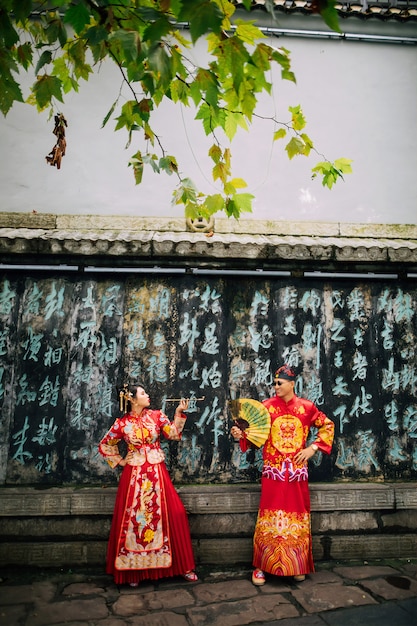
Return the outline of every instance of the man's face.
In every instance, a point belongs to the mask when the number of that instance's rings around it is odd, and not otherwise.
[[[276,396],[277,396],[285,400],[289,399],[293,396],[294,392],[294,381],[290,381],[282,378],[275,378],[274,381],[274,385]]]

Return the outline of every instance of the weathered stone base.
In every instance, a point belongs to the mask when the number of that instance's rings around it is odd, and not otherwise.
[[[38,490],[31,488],[5,488],[0,489],[0,530],[3,541],[0,545],[0,562],[5,566],[69,567],[79,565],[104,565],[105,556],[116,488],[87,487],[83,488],[67,487]],[[417,491],[415,483],[385,484],[344,483],[340,484],[311,484],[313,547],[315,561],[330,560],[396,558],[415,558],[417,551]],[[178,487],[179,492],[188,512],[197,563],[225,565],[250,564],[252,555],[252,538],[259,498],[259,485],[201,485]]]

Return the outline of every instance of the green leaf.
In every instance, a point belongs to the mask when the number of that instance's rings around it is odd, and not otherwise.
[[[218,212],[223,211],[225,203],[225,198],[220,194],[214,194],[212,195],[208,195],[204,200],[202,208],[208,213],[207,217],[211,216]]]
[[[236,35],[222,42],[222,46],[217,48],[216,53],[218,57],[218,70],[220,79],[225,80],[227,76],[231,76],[234,90],[238,93],[241,85],[244,80],[245,74],[244,70],[245,64],[249,59],[249,55],[245,47]]]
[[[173,204],[182,204],[187,205],[187,203],[196,203],[197,199],[197,190],[192,180],[188,178],[183,178],[173,194]]]
[[[73,81],[68,67],[64,58],[59,56],[53,63],[53,75],[57,76],[61,80],[64,93],[68,93],[72,89],[77,90],[77,87],[74,87]]]
[[[287,132],[284,128],[280,128],[280,129],[274,132],[273,139],[275,141],[286,137]]]
[[[352,170],[351,165],[351,159],[341,158],[335,161],[333,165],[330,161],[319,162],[312,170],[312,176],[313,180],[317,175],[322,175],[322,185],[331,189],[335,182],[340,178],[343,180],[343,173],[351,173]]]
[[[178,172],[178,166],[175,157],[171,156],[167,156],[162,158],[159,160],[159,165],[160,169],[164,171],[169,175],[171,175]]]
[[[258,67],[263,72],[267,71],[270,67],[270,47],[262,43],[261,43],[256,46],[255,50],[252,55],[252,60],[256,67]]]
[[[227,196],[231,196],[236,193],[237,190],[231,182],[232,181],[228,181],[224,183],[223,191]]]
[[[142,36],[144,40],[152,42],[160,41],[165,36],[169,33],[172,27],[170,22],[167,16],[164,15],[149,24],[145,29]]]
[[[13,26],[11,21],[8,15],[6,10],[1,8],[0,11],[0,41],[3,41],[6,48],[11,48],[19,41],[19,37],[17,32]]]
[[[246,120],[243,114],[238,112],[232,113],[229,111],[225,111],[225,117],[226,117],[224,125],[224,129],[227,137],[232,139],[237,131],[237,126],[242,127],[246,132],[248,129],[248,125]],[[234,131],[234,134],[231,132]]]
[[[201,100],[201,89],[200,85],[198,81],[193,81],[189,86],[190,90],[190,94],[195,106],[197,106]]]
[[[171,58],[167,53],[165,47],[157,43],[150,48],[148,55],[148,61],[150,70],[152,71],[157,81],[163,85],[168,86],[173,77],[172,72],[172,62]]]
[[[229,170],[223,161],[222,161],[218,163],[212,168],[213,180],[215,181],[219,179],[220,179],[224,184],[229,174]]]
[[[291,160],[294,156],[301,155],[304,153],[304,149],[305,145],[303,141],[297,137],[293,137],[286,146],[285,149],[287,151],[288,157]]]
[[[143,156],[143,163],[147,165],[150,165],[155,173],[160,173],[160,169],[157,156],[154,154],[148,153]]]
[[[51,100],[55,98],[61,102],[63,102],[62,91],[62,82],[55,76],[44,75],[37,78],[37,80],[32,88],[35,98],[38,110],[42,110],[51,104]]]
[[[237,189],[242,188],[246,188],[247,186],[247,184],[245,180],[240,178],[234,178],[229,182]]]
[[[221,149],[217,144],[213,144],[210,148],[208,152],[208,154],[215,164],[219,163],[221,159],[223,154]]]
[[[128,31],[120,29],[113,33],[108,39],[111,42],[120,44],[122,50],[124,55],[124,59],[127,63],[136,62],[140,48],[140,39],[138,33],[133,31]],[[101,35],[101,31],[100,33],[95,33]],[[89,29],[89,33],[92,31]]]
[[[184,213],[186,218],[191,219],[197,219],[201,217],[205,217],[202,214],[202,207],[198,202],[190,201],[192,200],[188,201],[184,204]]]
[[[225,111],[222,109],[216,109],[213,107],[209,107],[207,104],[203,103],[198,110],[195,119],[202,119],[203,127],[207,135],[211,134],[215,129],[219,127],[224,128],[225,116]]]
[[[352,165],[351,167],[352,160],[350,159],[344,158],[340,158],[336,160],[335,159],[334,166],[344,174],[351,173],[352,173]]]
[[[225,123],[224,130],[226,135],[229,140],[232,140],[235,135],[237,131],[238,125],[238,118],[243,116],[239,113],[234,113],[226,110],[225,115]]]
[[[334,167],[329,161],[318,163],[312,170],[313,174],[312,176],[313,180],[319,173],[322,177],[322,185],[327,186],[330,190],[337,179],[340,175],[341,176],[340,172],[336,169]]]
[[[342,33],[339,22],[339,18],[337,10],[334,5],[336,4],[334,0],[326,0],[326,6],[319,11],[325,23],[335,32]]]
[[[0,109],[4,116],[6,116],[15,101],[24,102],[24,99],[19,85],[13,78],[10,72],[5,73],[0,69]]]
[[[45,50],[41,55],[35,69],[35,73],[37,74],[41,68],[50,63],[52,58],[52,54],[50,50]]]
[[[67,40],[67,33],[64,25],[58,13],[56,13],[51,16],[45,29],[45,33],[47,38],[48,43],[53,44],[58,40],[62,48],[66,44]]]
[[[233,199],[236,206],[238,207],[239,213],[245,212],[250,214],[252,211],[252,201],[255,197],[249,193],[241,193],[239,194],[234,194]]]
[[[252,198],[251,194],[236,194],[226,199],[225,208],[226,215],[229,217],[234,217],[235,219],[239,219],[242,212],[252,212]],[[243,196],[248,196],[245,198],[241,197]]]
[[[224,210],[227,216],[227,217],[232,218],[230,217],[235,217],[235,219],[238,219],[240,215],[238,208],[233,200],[229,197],[226,200]]]
[[[140,184],[142,182],[143,172],[143,161],[141,151],[137,151],[131,158],[128,165],[133,167],[134,175],[136,184]]]
[[[286,70],[282,70],[281,75],[282,79],[292,81],[290,82],[296,83],[296,79],[295,75],[292,71]]]
[[[289,110],[292,115],[292,125],[295,131],[298,131],[303,129],[306,125],[306,121],[302,111],[300,105],[298,105],[294,107],[289,106]]]
[[[86,39],[91,46],[97,46],[103,42],[108,40],[109,35],[107,30],[101,24],[97,26],[92,26],[88,28],[85,34]]]
[[[170,91],[170,96],[174,103],[180,101],[187,106],[190,94],[190,89],[184,81],[180,80],[173,80],[171,84]]]
[[[27,42],[21,45],[16,48],[16,57],[17,61],[21,64],[26,71],[32,63],[32,56],[33,56],[31,44]]]
[[[76,34],[80,34],[83,30],[86,25],[90,23],[90,14],[83,2],[78,4],[71,4],[69,8],[66,11],[64,17],[64,21],[72,26]]]
[[[313,143],[309,136],[307,134],[303,133],[299,136],[304,142],[304,149],[303,153],[306,157],[310,154],[311,150],[313,147]]]
[[[84,40],[80,38],[74,41],[68,48],[68,56],[73,64],[74,70],[74,74],[77,79],[82,78],[87,81],[91,72],[92,74],[92,69],[89,64],[85,63],[86,53],[86,48]]]
[[[219,89],[218,80],[215,74],[211,71],[203,68],[199,68],[196,76],[195,80],[198,84],[198,87],[201,93],[205,94],[205,99],[207,103],[212,106],[217,106],[219,98]]]
[[[137,109],[136,101],[131,100],[128,101],[122,106],[121,113],[117,118],[117,123],[115,129],[116,131],[124,127],[130,131],[135,124],[140,124],[141,120],[139,112]]]
[[[180,21],[184,20],[189,22],[190,32],[193,44],[203,35],[211,31],[218,34],[221,30],[224,16],[219,7],[215,2],[208,2],[204,0],[183,0],[181,9],[179,16]]]
[[[290,81],[296,83],[296,79],[294,74],[291,70],[290,58],[290,54],[288,50],[284,48],[276,49],[271,48],[271,58],[280,65],[282,69],[281,74],[282,79]]]
[[[106,125],[110,118],[113,114],[117,104],[118,100],[116,100],[112,105],[110,109],[103,120],[102,124],[102,128]]]
[[[247,22],[239,19],[235,20],[236,29],[236,33],[239,38],[244,42],[250,45],[254,45],[257,40],[265,38],[265,36],[259,28],[255,26],[253,22]]]
[[[251,121],[253,113],[256,107],[257,101],[256,97],[252,90],[248,89],[242,90],[241,88],[240,92],[241,104],[242,112],[246,117],[249,121]]]
[[[13,12],[16,22],[24,22],[29,16],[32,10],[32,0],[13,0]]]

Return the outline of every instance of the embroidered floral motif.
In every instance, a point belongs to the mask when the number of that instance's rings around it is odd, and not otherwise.
[[[303,440],[303,429],[301,421],[296,417],[292,415],[283,415],[278,417],[273,421],[271,429],[271,437],[273,445],[279,452],[288,454],[296,452],[301,447]]]
[[[254,539],[255,548],[254,555],[254,562],[263,570],[276,575],[291,576],[302,571],[310,571],[312,566],[310,520],[308,512],[297,513],[280,510],[264,510],[259,514]]]
[[[282,464],[280,468],[272,466],[268,464],[264,464],[262,475],[264,477],[283,482],[287,480],[290,482],[308,480],[308,469],[306,466],[300,467],[295,469],[292,462],[289,460],[285,460]]]

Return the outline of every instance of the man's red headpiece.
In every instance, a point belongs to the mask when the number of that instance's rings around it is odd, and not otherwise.
[[[296,377],[294,372],[289,365],[285,364],[283,366],[279,367],[275,373],[274,377],[275,379],[279,378],[287,380],[294,381]]]

